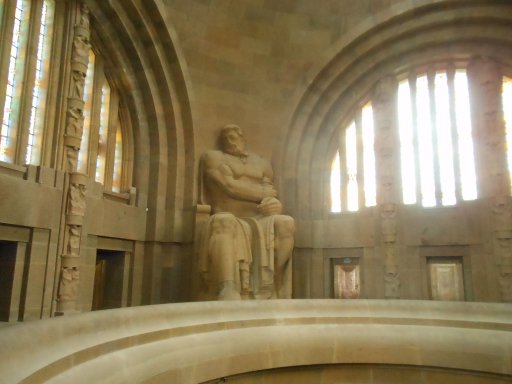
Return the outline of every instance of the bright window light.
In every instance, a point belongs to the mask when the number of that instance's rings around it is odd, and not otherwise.
[[[330,186],[331,207],[330,212],[337,213],[341,212],[341,190],[340,167],[340,155],[338,150],[333,160],[331,165]]]
[[[416,103],[417,129],[419,149],[420,175],[421,186],[422,204],[425,207],[432,207],[436,205],[435,193],[434,166],[433,158],[434,154],[432,138],[431,110],[428,83],[428,79],[426,75],[416,78]]]
[[[106,81],[102,88],[101,98],[101,102],[100,123],[99,130],[98,153],[97,158],[95,180],[100,183],[104,183],[105,175],[105,165],[107,149],[108,129],[109,120],[110,104],[110,87]]]
[[[455,92],[455,100],[456,118],[458,139],[460,162],[461,185],[462,191],[462,198],[465,200],[473,200],[477,198],[476,179],[475,165],[473,148],[472,131],[470,112],[470,108],[468,82],[465,70],[457,70],[455,76],[454,82]]]
[[[115,142],[114,168],[113,171],[113,179],[112,190],[115,192],[120,192],[121,188],[122,164],[122,145],[123,147],[122,138],[122,133],[121,126],[118,124],[116,131]]]
[[[24,7],[23,0],[18,0],[16,4],[15,15],[13,30],[13,37],[11,45],[7,81],[5,101],[4,105],[2,125],[0,135],[0,160],[11,163],[14,162],[14,149],[11,140],[13,133],[13,112],[15,93],[18,81],[16,74],[19,55],[19,49],[21,41],[21,26],[24,15]]]
[[[346,136],[345,140],[348,183],[347,188],[347,207],[349,211],[356,211],[359,209],[358,192],[357,169],[357,147],[356,126],[354,121],[346,130]]]
[[[374,139],[374,131],[373,110],[370,102],[363,107],[362,114],[362,127],[363,149],[363,161],[364,183],[365,206],[376,206],[376,177],[375,162]]]
[[[437,150],[440,167],[440,180],[442,196],[441,204],[445,206],[456,204],[455,189],[455,181],[453,160],[454,152],[453,154],[452,131],[450,113],[450,109],[448,85],[448,80],[446,72],[438,72],[435,76],[436,123],[437,143]]]
[[[28,164],[38,165],[40,162],[44,113],[44,104],[45,78],[47,74],[47,65],[45,68],[45,60],[48,56],[51,40],[49,36],[49,28],[52,18],[52,10],[48,1],[44,1],[42,9],[41,20],[39,31],[36,61],[36,66],[35,81],[32,96],[32,101],[29,125],[29,130],[25,161]]]
[[[409,82],[407,80],[400,82],[398,90],[398,110],[399,132],[401,147],[401,166],[402,186],[403,200],[404,204],[416,204],[416,177],[415,166],[414,143],[414,126],[413,121],[411,99]]]
[[[85,80],[84,91],[84,121],[82,137],[79,154],[78,155],[78,163],[77,168],[79,172],[87,173],[88,154],[89,148],[89,142],[91,119],[93,93],[95,54],[91,49],[89,52],[89,61]]]
[[[502,86],[502,105],[505,123],[506,129],[507,151],[507,155],[509,172],[511,181],[511,194],[512,192],[512,132],[512,79],[504,76]]]

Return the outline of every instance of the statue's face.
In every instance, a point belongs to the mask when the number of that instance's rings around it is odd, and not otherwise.
[[[227,153],[236,156],[246,155],[245,142],[243,135],[239,130],[231,129],[224,133],[223,146],[223,150]]]

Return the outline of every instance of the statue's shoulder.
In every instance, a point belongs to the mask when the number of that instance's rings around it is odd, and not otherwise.
[[[223,152],[219,150],[209,150],[202,155],[202,161],[206,166],[216,164],[222,161],[222,160],[224,156]]]

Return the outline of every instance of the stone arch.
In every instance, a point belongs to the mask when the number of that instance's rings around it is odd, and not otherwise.
[[[504,63],[512,63],[512,53],[510,49],[511,23],[510,9],[506,2],[498,0],[484,2],[479,0],[460,2],[449,0],[427,0],[413,3],[405,0],[388,10],[366,20],[335,44],[329,54],[331,58],[310,84],[297,105],[283,144],[283,153],[280,162],[285,204],[297,218],[324,218],[328,211],[325,206],[325,187],[328,181],[328,165],[334,154],[333,139],[341,127],[340,123],[353,108],[368,94],[379,79],[390,74],[395,75],[409,67],[431,61],[453,59],[466,60],[475,55],[491,56]]]
[[[194,178],[190,177],[194,168],[194,135],[191,100],[189,96],[190,88],[185,62],[177,45],[175,34],[164,20],[162,6],[155,0],[140,2],[130,0],[121,2],[107,2],[99,0],[87,0],[91,13],[91,25],[115,69],[112,74],[114,81],[124,95],[133,130],[134,155],[133,181],[137,189],[139,206],[148,207],[146,241],[182,241],[181,220],[183,209],[193,204]]]

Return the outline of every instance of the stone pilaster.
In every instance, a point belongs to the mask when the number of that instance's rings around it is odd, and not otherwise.
[[[502,73],[498,64],[489,58],[476,57],[469,62],[467,69],[472,116],[472,128],[479,198],[490,198],[510,195],[510,184],[508,175],[506,141],[506,135],[501,102]]]
[[[477,57],[471,60],[467,68],[470,87],[470,97],[472,113],[472,123],[479,197],[491,199],[493,230],[492,234],[493,248],[496,259],[498,271],[498,280],[502,301],[512,302],[512,202],[510,196],[510,180],[508,174],[506,139],[506,134],[501,101],[501,90],[503,78],[499,64],[489,58]]]
[[[66,124],[64,139],[65,153],[65,169],[68,174],[68,192],[65,210],[65,223],[63,252],[61,256],[61,266],[56,315],[61,315],[76,311],[76,301],[78,292],[80,257],[80,245],[82,233],[83,220],[86,212],[86,189],[88,176],[77,172],[77,160],[82,138],[84,118],[84,87],[88,64],[90,45],[89,12],[85,4],[81,4],[78,21],[74,28],[73,42],[71,60],[71,80],[67,107]]]
[[[375,145],[377,188],[377,195],[380,215],[379,215],[381,234],[381,246],[384,257],[384,270],[385,298],[400,298],[400,278],[397,257],[397,204],[400,200],[400,167],[399,156],[400,152],[396,114],[397,82],[395,78],[385,76],[376,86],[372,100],[372,104],[374,115]]]
[[[494,197],[492,206],[493,224],[493,247],[497,262],[498,272],[498,280],[502,302],[512,302],[512,200],[510,196]]]

